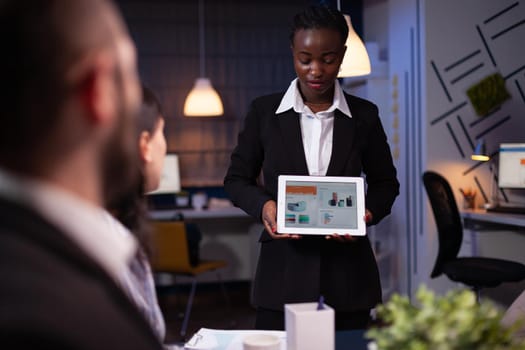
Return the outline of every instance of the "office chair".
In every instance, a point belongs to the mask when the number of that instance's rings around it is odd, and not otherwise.
[[[197,277],[202,274],[208,272],[215,271],[227,266],[227,262],[220,260],[200,260],[195,266],[191,266],[185,225],[183,221],[153,221],[153,233],[152,241],[154,250],[152,260],[152,268],[154,272],[168,273],[175,276],[180,275],[191,277],[191,288],[180,332],[181,339],[185,338],[197,284]],[[221,286],[222,291],[228,306],[231,306],[229,298],[219,272],[216,273]]]
[[[447,180],[435,172],[428,171],[423,174],[423,182],[432,208],[438,231],[438,252],[434,267],[431,274],[432,279],[444,274],[451,280],[462,283],[470,287],[476,294],[479,302],[479,293],[482,288],[495,287],[504,282],[517,282],[525,279],[525,265],[520,263],[501,259],[482,257],[458,257],[463,238],[463,227],[458,208],[451,188]]]

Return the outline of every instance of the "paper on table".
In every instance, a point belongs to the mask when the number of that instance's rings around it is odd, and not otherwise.
[[[270,331],[248,330],[220,330],[201,328],[198,332],[194,334],[192,338],[186,343],[184,348],[188,350],[243,350],[243,339],[247,336],[257,334],[270,334],[276,336],[281,339],[281,350],[286,350],[286,333],[283,331]]]

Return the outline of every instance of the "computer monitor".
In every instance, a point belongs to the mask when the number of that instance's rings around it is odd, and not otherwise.
[[[500,143],[499,154],[498,183],[499,188],[525,189],[525,143]]]
[[[181,191],[180,180],[179,166],[178,157],[176,154],[167,154],[164,161],[163,170],[161,175],[160,184],[157,190],[156,190],[148,194],[174,194]]]
[[[163,209],[171,210],[179,207],[177,200],[177,194],[181,191],[178,156],[175,154],[167,154],[164,163],[159,186],[157,190],[148,193],[147,199],[148,203],[148,208],[152,210],[165,210]]]

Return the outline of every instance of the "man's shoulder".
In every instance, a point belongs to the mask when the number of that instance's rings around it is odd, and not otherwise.
[[[8,204],[0,199],[0,208],[4,210],[0,216],[0,264],[2,268],[0,272],[0,291],[5,293],[8,299],[12,297],[13,304],[18,306],[15,301],[37,295],[43,306],[47,303],[53,304],[53,302],[64,296],[65,291],[83,294],[87,284],[97,279],[92,276],[93,272],[97,270],[96,265],[85,264],[85,260],[90,261],[88,257],[83,256],[83,252],[71,242],[68,242],[67,237],[28,208],[24,208],[15,204]],[[4,298],[0,298],[0,305],[9,305]],[[24,216],[27,220],[22,222]]]
[[[0,305],[0,345],[14,341],[21,342],[20,350],[27,348],[21,336],[37,338],[43,336],[42,345],[66,345],[86,349],[114,349],[129,346],[140,349],[155,348],[156,338],[131,302],[112,279],[93,261],[82,255],[81,249],[74,246],[60,231],[39,218],[38,214],[27,208],[0,199],[0,207],[6,211],[0,215]],[[28,222],[17,224],[24,215]],[[133,334],[131,342],[129,334]]]
[[[111,280],[101,267],[59,229],[47,221],[31,208],[0,198],[0,266],[9,268],[0,269],[0,281],[7,279],[12,279],[16,282],[31,284],[38,288],[40,283],[44,284],[48,283],[51,289],[57,286],[58,291],[62,290],[60,286],[69,284],[76,285],[83,280],[89,281],[94,279]],[[19,281],[16,273],[28,277]],[[2,282],[0,289],[5,287]]]
[[[0,251],[2,268],[0,268],[0,308],[2,312],[0,316],[0,344],[24,341],[21,336],[38,338],[44,336],[40,345],[47,349],[47,345],[75,347],[86,349],[118,349],[123,348],[156,349],[157,339],[136,309],[117,285],[110,280],[101,278],[83,265],[59,256],[43,244],[26,240],[23,236],[5,235],[0,231]],[[7,334],[2,331],[8,330]]]
[[[46,282],[41,279],[28,281],[35,278],[37,274],[27,274],[2,280],[0,308],[3,312],[0,316],[0,349],[7,343],[24,344],[25,338],[41,340],[39,347],[48,348],[51,344],[57,348],[71,348],[104,350],[129,348],[146,349],[160,349],[160,345],[147,324],[134,316],[135,311],[131,308],[122,308],[125,296],[116,301],[106,289],[98,287],[96,282],[85,283],[88,279],[79,277],[82,272],[77,270],[77,273],[61,280],[54,279]],[[30,347],[20,346],[15,349],[25,349]]]
[[[75,244],[58,228],[45,219],[39,212],[29,206],[15,202],[0,196],[0,242],[5,243],[0,245],[0,249],[4,254],[13,256],[14,261],[6,261],[6,263],[13,263],[18,262],[19,257],[28,254],[33,254],[34,258],[30,259],[28,263],[36,260],[54,257],[60,260],[62,256],[69,256],[83,262],[92,262],[79,247]]]

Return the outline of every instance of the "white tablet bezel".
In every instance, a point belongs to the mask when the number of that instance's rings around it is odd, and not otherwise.
[[[365,207],[364,182],[362,177],[338,177],[316,176],[303,176],[281,175],[278,178],[277,218],[277,232],[279,233],[309,235],[328,235],[335,234],[344,235],[363,236],[366,234]],[[308,227],[302,228],[285,226],[286,206],[286,183],[290,181],[309,183],[351,183],[356,185],[356,197],[354,200],[357,210],[357,228],[354,229],[334,227],[327,228],[321,227]]]

